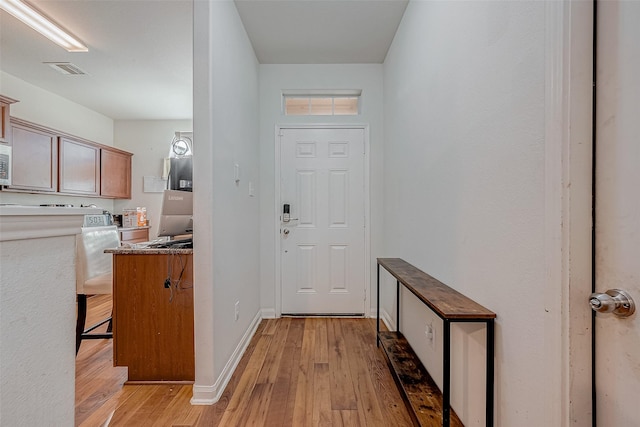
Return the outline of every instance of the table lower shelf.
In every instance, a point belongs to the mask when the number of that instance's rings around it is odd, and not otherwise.
[[[393,377],[410,412],[416,425],[424,427],[431,427],[442,426],[443,409],[443,399],[441,391],[422,364],[402,333],[398,332],[381,332],[377,335],[388,363]],[[464,427],[452,408],[450,412],[450,427]]]

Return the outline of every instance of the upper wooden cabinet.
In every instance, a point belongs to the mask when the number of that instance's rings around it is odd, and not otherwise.
[[[59,192],[63,193],[89,195],[100,195],[100,148],[95,145],[65,137],[59,137]]]
[[[101,150],[101,187],[100,194],[104,197],[109,197],[127,199],[131,199],[131,154],[123,151],[103,147]]]
[[[11,141],[10,111],[10,105],[13,103],[18,102],[17,100],[1,95],[0,96],[0,142],[10,143]]]
[[[95,143],[12,117],[11,121],[12,143],[12,185],[3,187],[6,190],[38,193],[42,192],[110,198],[131,198],[131,153]]]
[[[58,149],[57,136],[48,130],[14,118],[11,123],[12,139],[12,163],[13,167],[12,178],[12,184],[9,189],[43,192],[58,192]]]

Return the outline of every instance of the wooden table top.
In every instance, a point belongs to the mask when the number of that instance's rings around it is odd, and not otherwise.
[[[443,319],[458,320],[484,320],[496,318],[496,314],[457,291],[403,260],[399,258],[378,258],[376,261],[423,302],[427,305]]]

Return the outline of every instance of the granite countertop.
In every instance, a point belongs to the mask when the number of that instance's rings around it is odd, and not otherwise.
[[[109,253],[121,255],[155,255],[178,254],[193,254],[193,248],[151,248],[122,247],[118,248],[105,249],[104,253]]]
[[[121,231],[128,231],[142,229],[149,229],[150,227],[148,224],[147,226],[143,226],[127,227],[118,227],[118,230]]]

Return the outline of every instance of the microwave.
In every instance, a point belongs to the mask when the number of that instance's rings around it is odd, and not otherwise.
[[[12,147],[8,145],[0,143],[0,185],[11,185],[11,153]]]

